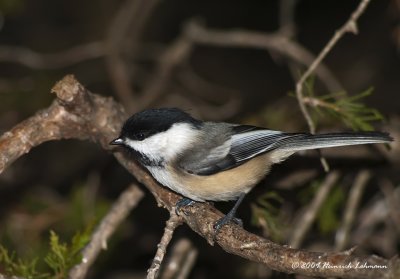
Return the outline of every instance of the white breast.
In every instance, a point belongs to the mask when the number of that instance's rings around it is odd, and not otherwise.
[[[178,193],[193,200],[202,202],[205,199],[201,199],[199,196],[193,195],[195,194],[190,191],[190,189],[186,187],[188,185],[183,185],[182,182],[177,179],[175,175],[171,174],[171,172],[166,171],[166,169],[158,167],[147,167],[147,168],[155,179],[160,183],[165,186]]]

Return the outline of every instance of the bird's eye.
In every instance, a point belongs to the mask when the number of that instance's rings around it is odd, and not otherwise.
[[[142,132],[140,132],[136,134],[136,136],[137,140],[141,141],[145,139],[145,134]]]

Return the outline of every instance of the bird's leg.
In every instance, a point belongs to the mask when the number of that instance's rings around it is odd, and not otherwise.
[[[175,205],[175,211],[177,215],[179,215],[179,211],[180,211],[182,207],[189,206],[195,203],[195,201],[188,198],[183,198],[179,200]]]
[[[244,193],[240,195],[234,206],[229,212],[227,215],[217,221],[214,225],[214,234],[216,235],[223,226],[232,221],[242,226],[242,221],[239,219],[235,218],[236,211],[243,200],[245,196],[245,193]]]

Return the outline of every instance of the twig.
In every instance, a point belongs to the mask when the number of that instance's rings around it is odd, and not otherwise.
[[[292,38],[296,33],[296,26],[294,21],[295,15],[294,17],[296,5],[298,4],[298,0],[282,0],[280,1],[279,2],[279,28],[278,33],[279,33],[289,38]]]
[[[264,265],[272,269],[283,272],[300,274],[310,276],[329,276],[347,278],[400,278],[400,261],[396,258],[389,260],[375,256],[356,256],[349,252],[333,252],[329,253],[313,252],[291,248],[274,243],[268,240],[248,232],[239,226],[232,224],[222,227],[215,240],[213,224],[224,215],[207,203],[197,203],[191,207],[183,209],[186,213],[181,216],[191,228],[210,243],[217,242],[225,251]],[[51,105],[18,125],[0,137],[0,173],[20,156],[46,141],[70,138],[90,140],[99,144],[106,150],[110,150],[109,141],[116,137],[126,116],[122,106],[107,98],[90,93],[72,76],[67,76],[55,85],[53,90],[57,95],[57,100]],[[122,153],[116,151],[114,155],[117,159],[139,182],[143,183],[154,196],[157,202],[169,210],[173,210],[176,203],[181,197],[156,183],[154,179],[134,161]],[[300,263],[324,262],[336,268],[321,269],[317,267],[303,268],[296,268]],[[374,268],[346,268],[349,264],[354,266],[357,262],[369,265],[379,265]]]
[[[135,108],[131,107],[135,104],[134,91],[130,79],[130,75],[124,60],[121,56],[121,48],[124,44],[122,43],[126,40],[128,32],[130,33],[129,37],[131,41],[137,42],[139,39],[145,25],[154,8],[158,4],[159,0],[139,0],[131,1],[127,0],[121,6],[115,17],[110,25],[106,40],[107,52],[106,61],[112,83],[119,98],[125,105],[128,110],[132,110]]]
[[[191,68],[187,67],[179,72],[178,78],[183,87],[184,92],[190,91],[190,100],[195,104],[191,106],[194,112],[198,111],[200,115],[207,118],[204,120],[212,119],[213,121],[224,120],[228,119],[236,115],[240,108],[242,103],[242,101],[238,94],[233,90],[228,89],[221,85],[206,80],[198,75]],[[217,92],[220,94],[215,94]],[[172,99],[169,95],[170,99]]]
[[[142,0],[136,1],[126,1],[122,3],[111,23],[105,40],[107,49],[106,62],[107,70],[108,70],[112,85],[114,86],[115,92],[121,102],[125,104],[129,107],[134,101],[133,91],[130,80],[127,68],[124,61],[121,57],[121,47],[134,18],[138,15]],[[135,31],[132,36],[138,36]]]
[[[107,249],[107,241],[121,223],[128,215],[133,208],[136,207],[140,200],[143,198],[144,194],[137,185],[131,185],[124,191],[113,205],[94,232],[91,237],[90,243],[86,246],[82,252],[82,262],[73,267],[70,271],[69,276],[70,279],[81,279],[85,277],[90,266],[92,265],[102,249]]]
[[[331,103],[325,101],[314,97],[306,96],[307,97],[303,97],[303,100],[304,104],[315,107],[320,107],[330,109],[336,112],[340,113],[341,111],[340,107],[336,106],[335,104]]]
[[[384,194],[388,209],[389,213],[390,214],[388,214],[392,221],[398,233],[400,233],[400,188],[395,188],[392,183],[388,180],[383,178],[380,182],[380,186],[381,190]]]
[[[198,252],[197,250],[189,240],[184,238],[177,241],[173,246],[170,253],[168,260],[165,265],[164,269],[162,269],[160,276],[161,279],[172,279],[174,278],[179,279],[183,279],[187,278],[194,264],[195,264]]]
[[[357,176],[354,183],[353,187],[351,188],[345,209],[344,214],[342,225],[337,231],[335,241],[335,245],[336,251],[344,250],[348,243],[349,235],[352,226],[355,218],[357,208],[358,208],[363,193],[366,185],[371,177],[371,173],[367,170],[362,170]]]
[[[322,50],[317,57],[300,78],[296,84],[296,94],[299,105],[302,112],[306,120],[309,127],[311,133],[315,133],[316,130],[315,125],[305,105],[303,98],[303,86],[305,82],[310,76],[320,65],[322,61],[326,56],[332,49],[336,44],[346,33],[351,32],[357,35],[357,22],[358,18],[362,15],[370,1],[371,0],[362,0],[356,10],[352,13],[350,17],[342,27],[336,31],[334,35],[327,44]]]
[[[389,215],[389,210],[387,205],[383,197],[374,197],[372,202],[368,205],[362,208],[359,214],[357,226],[353,230],[351,237],[351,242],[357,245],[364,243],[369,239],[371,239],[376,231],[376,229],[379,225],[384,223],[388,219]]]
[[[198,74],[189,62],[182,65],[182,70],[178,74],[178,78],[185,88],[189,88],[191,93],[192,93],[197,97],[213,102],[224,103],[227,99],[232,98],[231,94],[232,95],[239,99],[239,90],[227,87],[223,85],[209,80]],[[217,92],[220,94],[215,94]]]
[[[147,279],[154,279],[157,277],[159,270],[164,258],[167,248],[167,247],[171,240],[174,232],[177,227],[182,223],[182,219],[175,213],[175,210],[171,210],[170,213],[170,217],[166,224],[164,231],[164,233],[157,247],[158,247],[154,258],[150,268],[149,269],[147,275]]]
[[[190,53],[192,49],[193,45],[185,36],[180,36],[166,49],[161,57],[156,71],[153,75],[153,77],[148,83],[148,85],[142,93],[142,97],[138,100],[136,102],[134,106],[135,110],[143,109],[151,105],[156,100],[160,98],[162,93],[167,91],[166,90],[172,74],[174,73],[174,69],[182,63],[187,58]]]
[[[163,53],[159,60],[156,70],[142,92],[141,93],[141,97],[137,99],[135,103],[132,107],[135,111],[141,110],[152,105],[162,97],[162,94],[168,91],[172,76],[175,74],[176,70],[179,66],[183,65],[191,53],[195,44],[188,36],[187,32],[185,30]],[[196,107],[203,112],[207,110],[207,115],[217,114],[225,118],[232,116],[233,113],[236,112],[239,105],[237,98],[230,98],[219,110],[216,106],[209,108],[211,106],[203,105],[200,100],[196,102]]]
[[[347,21],[341,28],[337,30],[332,38],[322,50],[317,57],[300,78],[296,84],[296,95],[300,109],[309,127],[310,132],[313,134],[317,131],[314,123],[309,112],[306,107],[304,100],[303,90],[303,86],[305,82],[313,72],[318,70],[318,68],[327,54],[329,53],[336,44],[347,32],[351,32],[355,34],[358,32],[357,27],[357,20],[362,14],[365,10],[370,0],[362,0],[359,5]],[[329,166],[326,160],[322,155],[320,151],[318,151],[320,155],[320,160],[323,167],[325,171],[329,171]]]
[[[297,219],[296,225],[292,226],[295,228],[289,242],[291,247],[296,248],[300,247],[303,240],[309,229],[314,221],[317,214],[323,203],[326,199],[328,195],[332,188],[340,177],[340,172],[334,171],[327,175],[324,181],[319,188],[319,189],[313,200],[302,215],[302,216]]]
[[[48,69],[53,69],[67,67],[82,62],[93,59],[101,58],[106,55],[106,47],[104,42],[100,41],[95,41],[85,44],[79,45],[63,50],[50,53],[42,53],[25,47],[8,45],[0,45],[0,62],[6,62],[17,63],[30,68],[39,70]],[[149,61],[157,60],[163,47],[154,43],[140,43],[139,45],[131,44],[129,45],[130,49],[129,50],[131,53],[133,47],[137,52],[132,54],[132,59],[140,61]],[[127,48],[125,44],[123,48]]]
[[[86,60],[98,58],[104,56],[105,52],[105,48],[103,42],[93,42],[76,46],[69,49],[58,52],[47,54],[40,53],[27,48],[16,46],[12,46],[0,45],[0,61],[18,63],[33,69],[51,69],[64,67],[78,63]]]
[[[261,49],[278,53],[300,64],[300,65],[309,66],[315,59],[313,54],[299,44],[280,33],[270,34],[246,30],[233,30],[229,31],[223,30],[206,29],[197,22],[192,19],[185,27],[185,32],[186,36],[196,43],[224,47],[250,48]],[[335,92],[340,91],[342,87],[328,68],[321,64],[316,70],[316,74],[331,92]]]

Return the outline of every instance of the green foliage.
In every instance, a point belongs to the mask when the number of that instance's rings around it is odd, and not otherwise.
[[[278,216],[279,214],[279,209],[276,204],[282,205],[283,200],[276,192],[272,191],[266,193],[258,198],[256,202],[251,205],[252,213],[252,224],[262,228],[265,234],[266,234],[274,240],[278,241],[282,240],[282,226],[281,228],[282,221],[281,223]]]
[[[335,94],[331,95],[327,95],[319,97],[320,100],[327,104],[327,105],[323,107],[327,113],[336,118],[340,120],[347,126],[351,128],[356,131],[370,131],[374,130],[374,129],[370,122],[375,121],[383,120],[384,118],[382,114],[376,109],[367,107],[366,105],[359,101],[364,98],[372,94],[373,89],[371,88],[365,91],[353,96],[348,96],[346,92],[342,92]],[[315,110],[320,113],[321,113],[320,107],[315,107]]]
[[[318,212],[316,219],[316,223],[320,232],[326,234],[331,232],[338,228],[341,222],[340,217],[340,211],[343,207],[345,200],[345,196],[342,188],[335,186],[331,191],[321,207]],[[308,204],[312,199],[315,195],[321,185],[321,181],[316,180],[311,183],[309,187],[307,187],[302,191],[298,194],[298,200],[303,204]]]
[[[304,100],[307,105],[314,109],[315,112],[320,116],[329,116],[341,121],[347,126],[356,131],[371,131],[375,129],[370,122],[385,120],[383,116],[377,109],[371,108],[364,104],[363,99],[372,94],[374,88],[370,88],[360,93],[350,97],[345,91],[341,92],[319,96],[315,95],[314,82],[315,84],[314,77],[310,77],[304,84]],[[314,121],[318,119],[314,115]]]
[[[342,187],[334,187],[320,209],[317,216],[317,223],[320,231],[325,234],[335,231],[339,226],[341,221],[340,218],[340,211],[343,207],[345,199],[345,196]]]
[[[38,262],[37,258],[30,260],[23,260],[15,256],[15,253],[9,253],[6,248],[0,245],[0,269],[4,269],[7,275],[12,276],[19,276],[28,279],[59,279],[66,278],[69,270],[75,265],[79,263],[82,259],[81,251],[85,245],[89,242],[93,225],[89,225],[82,233],[80,232],[76,233],[73,237],[70,244],[60,242],[59,236],[54,231],[50,231],[50,250],[44,260],[52,272],[50,273],[37,271],[36,266]]]
[[[34,193],[22,198],[18,208],[25,214],[24,221],[20,223],[18,229],[31,232],[23,237],[26,243],[21,244],[21,238],[15,232],[15,219],[11,217],[8,221],[1,224],[0,241],[3,245],[0,251],[0,273],[6,273],[11,276],[20,276],[26,278],[50,279],[66,277],[65,276],[70,267],[81,260],[81,250],[89,240],[93,225],[106,213],[110,203],[106,200],[96,196],[96,190],[87,183],[78,182],[68,196],[60,196],[48,189],[42,190],[41,194]],[[87,228],[81,233],[76,233],[77,228]],[[68,244],[61,241],[64,237],[71,240]],[[58,233],[50,232],[49,239],[45,236],[50,229]],[[15,257],[16,253],[8,253],[8,251],[17,251],[19,257]],[[41,221],[37,222],[38,217]],[[32,224],[41,224],[35,226]]]
[[[90,238],[91,225],[82,233],[79,232],[74,235],[70,244],[62,243],[60,242],[59,237],[54,231],[50,231],[50,250],[49,254],[45,257],[45,261],[52,270],[54,274],[54,278],[66,278],[68,271],[75,265],[82,261],[82,256],[80,252],[83,247],[89,242]]]
[[[37,260],[36,258],[30,261],[31,262],[25,261],[19,258],[16,258],[15,253],[9,253],[7,249],[0,245],[0,266],[7,274],[25,278],[28,279],[35,279],[48,278],[46,274],[39,273],[36,269]]]

